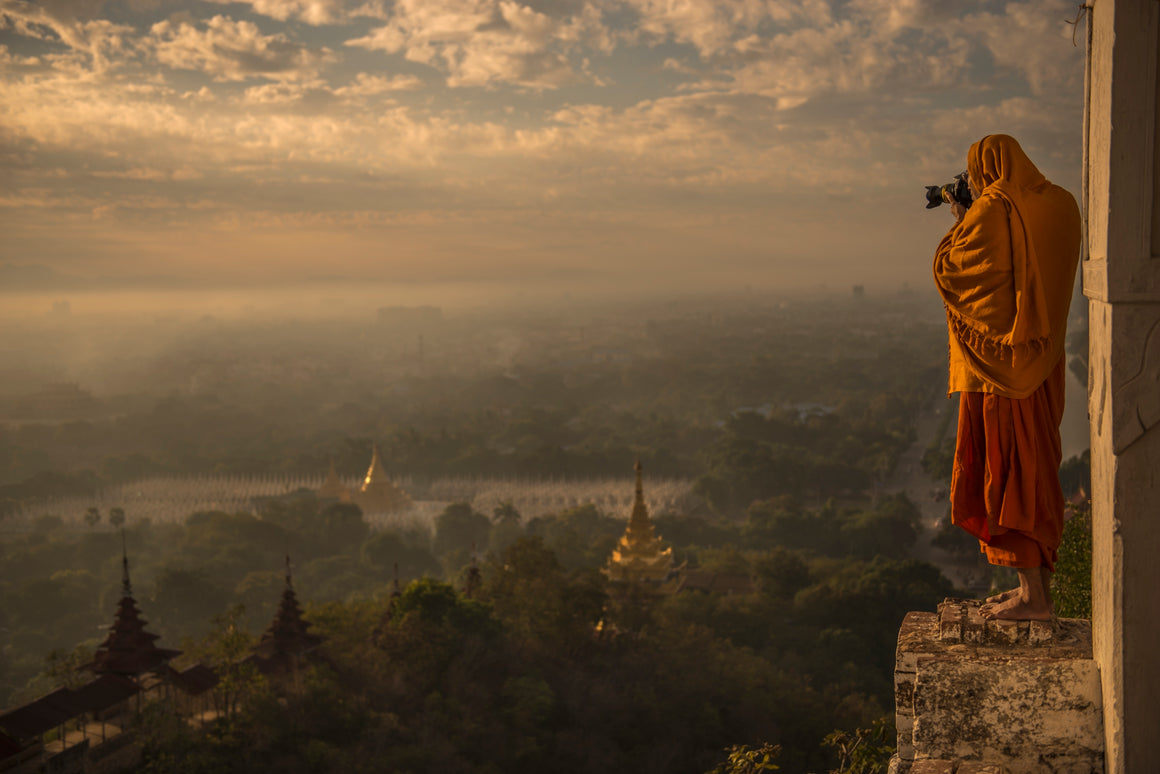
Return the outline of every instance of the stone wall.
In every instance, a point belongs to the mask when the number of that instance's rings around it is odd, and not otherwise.
[[[1103,772],[1103,728],[1099,670],[1092,658],[1090,622],[1064,618],[1055,622],[992,622],[980,617],[978,601],[946,600],[937,613],[909,612],[899,633],[895,677],[898,744],[892,771],[898,774],[922,774],[926,772],[1008,772],[1012,774],[1090,774]]]

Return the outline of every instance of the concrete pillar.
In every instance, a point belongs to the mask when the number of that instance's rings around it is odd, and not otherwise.
[[[1091,423],[1093,491],[1093,644],[1102,679],[1107,774],[1140,774],[1157,771],[1157,739],[1160,735],[1160,549],[1160,81],[1157,76],[1160,42],[1160,0],[1092,0],[1089,82],[1085,129],[1085,181],[1088,252],[1083,268],[1084,293],[1090,301],[1089,410]]]

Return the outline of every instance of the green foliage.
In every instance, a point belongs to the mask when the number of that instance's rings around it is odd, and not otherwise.
[[[567,569],[596,569],[604,564],[624,531],[625,521],[607,515],[590,503],[565,510],[556,515],[538,517],[529,521],[526,527],[527,534],[542,537],[545,545],[555,553],[560,563]]]
[[[859,728],[853,732],[835,731],[825,737],[823,744],[832,748],[839,755],[837,768],[832,770],[830,774],[885,774],[895,750],[894,744],[896,733],[892,718],[888,716],[876,720],[871,728]]]
[[[245,661],[256,641],[244,626],[245,608],[240,604],[235,604],[213,618],[213,628],[200,642],[189,647],[185,657],[202,661],[214,669],[219,679],[218,685],[212,690],[227,723],[234,719],[240,706],[265,688],[265,679],[252,664]]]
[[[922,469],[931,479],[949,484],[951,480],[953,471],[953,463],[956,445],[956,438],[952,437],[942,441],[938,446],[933,446],[924,451],[921,460]]]
[[[484,515],[474,511],[468,503],[453,503],[445,508],[443,512],[435,519],[434,553],[439,556],[456,551],[468,552],[486,550],[492,522]]]
[[[69,651],[59,650],[53,650],[45,658],[45,669],[43,675],[56,687],[78,688],[87,682],[91,678],[91,674],[84,672],[83,667],[92,662],[96,650],[88,643],[82,643]]]
[[[974,555],[981,557],[978,539],[952,523],[949,513],[940,521],[936,532],[932,540],[932,545],[946,552],[970,556]]]
[[[728,755],[726,760],[707,774],[760,774],[760,772],[778,770],[778,766],[772,762],[780,753],[780,746],[764,743],[760,747],[754,748],[743,745],[734,745],[726,749]]]
[[[1092,555],[1091,534],[1092,524],[1090,502],[1072,509],[1072,517],[1065,522],[1055,570],[1052,579],[1052,591],[1056,614],[1061,617],[1092,618]]]
[[[957,418],[957,406],[953,406],[948,402],[942,410],[942,415],[937,429],[928,447],[924,452],[921,461],[922,469],[931,479],[949,484],[951,480],[956,442],[956,433],[951,431],[951,422]]]
[[[180,621],[196,622],[194,630],[205,631],[210,623],[227,605],[230,596],[227,590],[216,584],[205,570],[176,567],[165,567],[155,576],[153,593],[148,604],[149,613],[158,624],[170,624]]]
[[[384,530],[373,534],[363,542],[361,549],[361,559],[375,568],[383,578],[393,578],[394,569],[397,565],[401,578],[410,579],[428,575],[434,576],[439,573],[439,564],[428,548],[413,537],[393,530]]]

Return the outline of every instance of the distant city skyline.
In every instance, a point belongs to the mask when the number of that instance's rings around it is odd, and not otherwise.
[[[945,182],[964,167],[968,144],[989,132],[1013,133],[1048,176],[1078,194],[1083,96],[1083,29],[1072,41],[1075,4],[1053,0],[956,4],[910,1],[655,0],[125,0],[0,0],[0,230],[0,262],[29,276],[96,278],[103,283],[249,286],[332,280],[396,283],[534,283],[563,288],[670,288],[922,285],[929,276],[929,259],[950,215],[923,210],[922,186]]]

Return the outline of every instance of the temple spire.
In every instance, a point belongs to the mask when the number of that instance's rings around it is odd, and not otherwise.
[[[301,610],[292,584],[291,563],[287,553],[285,575],[286,585],[273,621],[252,650],[252,657],[257,668],[265,674],[297,671],[298,658],[312,650],[322,642],[322,638],[309,632],[309,625],[302,619]]]
[[[643,467],[638,459],[634,465],[635,477],[635,490],[633,506],[626,529],[604,570],[605,574],[613,581],[644,581],[661,582],[668,576],[673,566],[672,548],[662,548],[662,540],[655,535],[643,493]]]
[[[125,532],[122,527],[121,532],[123,552],[122,565],[122,597],[132,597],[132,592],[129,569],[129,561],[127,557],[127,549]]]
[[[377,484],[384,483],[389,483],[388,477],[382,465],[379,449],[377,444],[373,444],[372,459],[367,473],[364,480],[362,491],[366,491],[371,487]]]
[[[378,446],[374,444],[371,463],[361,488],[353,494],[353,500],[366,514],[379,513],[391,513],[407,509],[411,504],[411,498],[391,481],[384,468]]]

